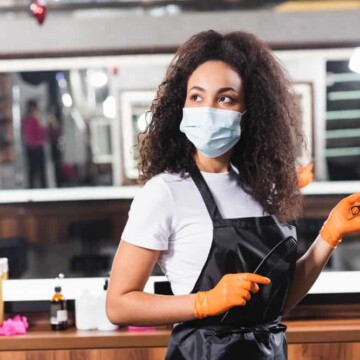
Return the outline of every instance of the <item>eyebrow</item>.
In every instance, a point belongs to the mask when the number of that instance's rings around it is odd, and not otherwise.
[[[238,93],[239,92],[234,89],[235,88],[229,87],[223,87],[225,88],[221,88],[216,92],[219,94],[224,92],[231,91]],[[207,91],[203,88],[199,86],[195,86],[191,88],[189,91],[193,90],[197,90],[201,92],[205,92]]]

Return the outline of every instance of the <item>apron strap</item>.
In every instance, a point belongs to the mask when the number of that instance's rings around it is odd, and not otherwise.
[[[220,220],[222,220],[222,217],[219,211],[212,194],[207,184],[200,171],[197,167],[193,167],[190,171],[190,175],[201,194],[210,216],[213,222]]]

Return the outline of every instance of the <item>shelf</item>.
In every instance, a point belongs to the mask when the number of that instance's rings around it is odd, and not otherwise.
[[[0,204],[17,203],[40,202],[72,201],[101,200],[114,200],[129,199],[131,200],[140,189],[140,186],[110,186],[106,187],[84,187],[62,188],[51,189],[5,190],[0,190]]]
[[[139,185],[126,185],[122,186],[81,187],[65,188],[37,189],[0,190],[0,204],[36,202],[78,201],[130,199],[131,200],[141,188]],[[348,195],[360,191],[360,181],[342,181],[322,182],[318,181],[311,184],[301,190],[304,195],[317,195],[321,196],[330,195]]]

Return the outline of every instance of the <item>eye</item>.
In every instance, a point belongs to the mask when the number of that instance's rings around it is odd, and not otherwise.
[[[193,101],[198,102],[202,100],[202,99],[198,94],[195,94],[191,95],[190,99]]]
[[[231,97],[227,96],[222,96],[219,98],[219,102],[223,102],[228,103],[233,101],[233,99]]]

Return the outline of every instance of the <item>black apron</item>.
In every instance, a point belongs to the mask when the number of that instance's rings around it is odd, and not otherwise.
[[[248,360],[273,359],[281,360],[287,358],[287,347],[285,335],[286,327],[279,323],[294,272],[296,259],[296,249],[281,262],[281,267],[275,268],[270,277],[272,281],[270,285],[260,285],[260,291],[252,296],[245,306],[232,308],[224,319],[224,314],[176,324],[173,329],[166,355],[166,360],[227,360],[244,359]],[[296,238],[296,229],[292,226],[280,223],[275,216],[254,217],[231,219],[222,219],[213,197],[206,183],[199,170],[195,169],[191,172],[191,176],[201,194],[213,223],[213,239],[207,260],[191,293],[210,290],[215,287],[225,274],[234,273],[253,272],[261,261],[277,243],[289,236]]]

